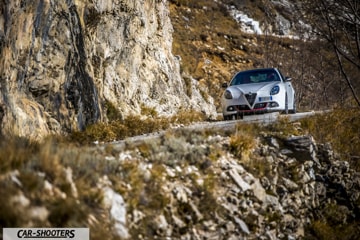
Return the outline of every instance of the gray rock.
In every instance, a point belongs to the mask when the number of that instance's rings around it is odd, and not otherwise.
[[[235,230],[235,226],[233,222],[227,222],[226,225],[226,230],[229,232],[233,232]]]
[[[242,232],[247,233],[245,234],[250,234],[250,231],[247,225],[244,221],[237,217],[234,217],[235,222],[237,223]]]
[[[260,180],[261,184],[265,190],[269,190],[271,187],[271,183],[268,178],[264,176],[264,178],[263,176]]]
[[[173,214],[172,217],[173,222],[176,227],[181,229],[186,227],[186,225],[184,221],[183,221],[177,216]]]
[[[180,186],[175,186],[173,190],[172,191],[175,197],[179,202],[184,203],[188,203],[188,193],[191,192],[190,190],[183,186],[178,185]]]
[[[275,148],[275,149],[279,149],[280,147],[278,140],[274,137],[270,137],[269,140],[270,147],[271,146]]]
[[[203,216],[200,211],[199,211],[197,206],[191,201],[190,200],[189,204],[195,215],[196,219],[193,220],[197,222],[202,220],[203,218]]]
[[[23,193],[18,193],[20,194],[11,197],[10,202],[12,204],[14,204],[14,206],[22,208],[25,208],[30,206],[30,200],[28,198],[27,199]]]
[[[255,197],[256,197],[257,200],[261,202],[261,203],[265,201],[267,195],[265,190],[262,186],[259,180],[257,179],[256,178],[254,182],[251,186],[253,192]]]
[[[240,176],[236,170],[232,169],[229,172],[229,174],[233,180],[242,191],[244,192],[250,189],[251,189],[251,187],[248,183],[244,181],[242,177]]]
[[[270,206],[275,209],[278,210],[282,211],[281,206],[279,202],[279,199],[276,197],[272,195],[266,195],[266,200],[263,205],[265,206],[263,207],[267,207]]]
[[[317,158],[317,147],[315,142],[312,136],[294,136],[296,137],[291,137],[286,139],[285,141],[285,145],[288,146],[293,153],[286,154],[292,157],[297,159],[299,161],[303,161],[312,160],[318,164],[319,164],[319,162]]]
[[[283,177],[282,180],[283,183],[288,190],[289,191],[293,192],[294,191],[298,190],[299,188],[299,186],[294,182],[289,179]]]
[[[167,231],[171,229],[169,226],[168,222],[166,220],[165,216],[161,214],[162,215],[158,215],[155,219],[154,222],[156,229],[157,234],[160,236],[164,236],[171,235],[171,232]]]
[[[47,220],[50,212],[48,211],[46,207],[40,206],[42,207],[31,207],[28,211],[29,217],[36,221],[42,221],[42,222]]]
[[[128,230],[126,226],[126,209],[124,200],[121,195],[115,192],[114,190],[107,186],[106,186],[102,188],[104,196],[103,200],[103,204],[105,208],[109,209],[110,215],[114,223],[114,227],[113,225],[115,235],[119,236],[120,238],[127,239],[130,237]]]

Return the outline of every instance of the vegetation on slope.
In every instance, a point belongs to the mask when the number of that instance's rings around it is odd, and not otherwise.
[[[98,123],[88,126],[84,131],[72,133],[67,137],[69,141],[74,142],[83,143],[81,144],[91,143],[95,141],[106,142],[125,139],[124,138],[165,130],[173,126],[187,124],[194,122],[198,122],[206,120],[206,116],[202,113],[190,110],[191,111],[181,111],[169,118],[158,116],[156,110],[154,109],[143,106],[142,109],[141,116],[137,115],[132,115],[128,116],[124,119],[121,119],[121,113],[111,104],[107,102],[107,114],[109,121],[105,123],[103,122]]]
[[[336,109],[336,110],[318,115],[302,120],[302,124],[309,134],[313,135],[318,142],[331,144],[337,153],[341,155],[341,159],[349,161],[352,166],[360,172],[360,111],[357,109]]]
[[[309,25],[318,26],[320,19],[310,18],[299,19],[294,17],[301,15],[312,16],[309,12],[311,8],[305,8],[308,4],[296,3],[297,9],[289,10],[266,0],[252,1],[215,1],[173,0],[170,3],[171,17],[174,28],[173,54],[180,56],[182,60],[181,65],[183,72],[194,77],[201,84],[208,87],[209,93],[215,100],[216,107],[220,109],[221,84],[229,81],[236,72],[245,69],[263,67],[277,67],[286,75],[292,77],[296,92],[299,110],[329,109],[335,104],[346,106],[353,105],[352,98],[353,94],[348,86],[348,82],[341,73],[338,63],[334,54],[332,43],[324,39],[314,31],[310,30],[303,32],[299,31],[297,38],[276,37],[269,34],[259,35],[243,33],[237,23],[229,14],[227,8],[232,5],[270,28],[277,14],[281,14],[296,25],[299,20],[307,21]],[[354,91],[360,91],[356,86],[359,72],[357,67],[346,64],[345,69],[351,69],[346,73],[351,73],[350,78],[353,82]],[[350,41],[353,47],[357,46],[355,41]],[[341,36],[340,32],[334,36]],[[312,36],[319,36],[316,40]],[[351,51],[357,56],[355,51]]]
[[[0,224],[6,227],[30,226],[53,227],[66,227],[89,226],[92,233],[92,239],[115,239],[111,232],[111,223],[108,219],[106,207],[103,202],[104,195],[99,184],[107,177],[113,189],[122,195],[126,203],[129,214],[138,209],[146,215],[140,228],[130,219],[130,235],[135,236],[146,236],[153,233],[153,219],[169,204],[170,198],[160,187],[164,182],[178,179],[184,182],[196,193],[196,200],[202,202],[200,212],[222,214],[222,209],[216,205],[214,196],[217,194],[219,181],[214,176],[210,167],[214,161],[228,154],[232,154],[249,171],[258,177],[271,175],[271,166],[254,155],[254,151],[261,136],[274,136],[281,138],[293,135],[312,134],[319,143],[330,142],[335,146],[341,155],[350,158],[354,164],[360,155],[358,128],[360,124],[359,111],[345,112],[340,110],[330,114],[315,116],[301,121],[301,123],[292,123],[282,116],[278,122],[265,126],[249,124],[238,124],[236,132],[222,131],[215,129],[194,131],[181,129],[167,131],[160,139],[134,144],[128,143],[124,150],[110,144],[103,147],[81,147],[57,138],[47,139],[40,143],[32,142],[26,139],[18,138],[10,139],[1,137],[0,144],[0,200],[3,206],[0,211]],[[332,215],[326,215],[329,219],[314,221],[309,229],[311,236],[320,236],[330,228],[332,236],[341,236],[343,231],[350,231],[355,225],[336,227],[337,221]],[[201,172],[201,177],[193,172],[174,172],[172,179],[163,178],[168,168],[197,169]],[[228,144],[212,145],[219,135],[229,139]],[[178,214],[186,214],[191,206],[177,205]],[[127,157],[132,151],[140,153],[140,158],[133,159]],[[144,129],[152,128],[144,126],[150,122],[139,120]],[[329,205],[328,211],[335,211],[336,207]],[[338,131],[328,131],[335,124]],[[153,166],[148,169],[143,167],[145,163]],[[212,218],[209,214],[205,219]]]
[[[130,229],[132,236],[145,236],[154,230],[151,221],[171,199],[158,188],[167,179],[162,178],[167,166],[194,166],[206,175],[205,183],[200,186],[198,177],[193,174],[175,174],[174,178],[182,178],[189,182],[202,205],[201,212],[212,213],[215,205],[214,193],[218,187],[218,183],[209,169],[213,160],[225,154],[231,153],[248,169],[261,176],[268,174],[270,166],[251,158],[258,136],[265,133],[280,137],[301,134],[312,134],[319,143],[330,143],[341,157],[349,161],[360,172],[360,134],[360,110],[337,109],[331,112],[302,120],[300,125],[289,122],[286,118],[268,126],[249,125],[245,124],[239,125],[236,132],[202,131],[169,131],[157,142],[147,142],[137,146],[129,145],[124,151],[107,144],[103,149],[83,147],[73,143],[91,143],[95,141],[107,142],[141,134],[167,129],[173,124],[187,124],[191,122],[204,120],[202,114],[191,112],[182,112],[170,119],[161,118],[151,109],[143,108],[142,114],[147,117],[130,116],[123,120],[112,106],[107,106],[109,122],[92,125],[83,132],[74,133],[66,138],[46,139],[40,143],[21,138],[0,138],[0,202],[4,205],[0,210],[0,225],[6,227],[30,226],[49,227],[67,227],[90,226],[93,239],[115,239],[109,230],[112,226],[102,202],[103,194],[97,185],[104,175],[107,175],[115,190],[121,194],[129,205],[129,211],[140,209],[148,215],[143,221],[143,228],[135,228],[136,224]],[[328,108],[335,102],[340,101],[340,105],[355,105],[348,101],[349,96],[335,67],[330,47],[318,40],[309,45],[303,41],[267,36],[258,36],[241,33],[236,23],[227,13],[226,8],[214,1],[171,0],[171,13],[175,30],[174,39],[174,54],[181,56],[183,73],[192,76],[209,89],[210,93],[215,99],[219,100],[220,83],[228,81],[232,74],[239,70],[252,67],[273,66],[281,67],[285,74],[293,76],[301,109]],[[324,220],[315,220],[309,227],[309,234],[316,239],[341,239],[344,233],[354,230],[354,225],[345,226],[334,219],[337,206],[329,204]],[[228,149],[202,145],[209,136],[219,134],[229,138]],[[122,154],[128,154],[127,150],[138,150],[143,158],[133,161],[110,161]],[[154,166],[150,169],[152,178],[147,180],[145,170],[141,168],[143,161],[151,162]],[[254,17],[262,15],[262,9],[249,7]],[[186,212],[190,206],[178,205],[180,214]],[[221,209],[216,209],[217,213],[221,213]]]

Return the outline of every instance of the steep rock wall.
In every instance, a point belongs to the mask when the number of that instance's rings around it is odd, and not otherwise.
[[[40,138],[50,133],[61,133],[83,129],[89,124],[99,121],[107,121],[103,105],[107,101],[115,105],[124,116],[131,114],[140,114],[141,105],[154,108],[162,115],[173,115],[179,108],[200,110],[211,116],[215,115],[213,104],[205,101],[195,86],[191,95],[187,97],[183,80],[180,75],[179,63],[171,53],[173,28],[171,24],[166,0],[119,0],[115,1],[105,0],[43,0],[21,1],[0,0],[0,120],[2,133]]]

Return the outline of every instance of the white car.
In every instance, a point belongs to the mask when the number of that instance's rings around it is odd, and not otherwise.
[[[235,74],[229,85],[227,83],[223,84],[223,88],[226,88],[221,98],[223,116],[225,121],[226,120],[241,118],[246,114],[270,112],[277,111],[287,113],[296,113],[295,91],[291,83],[291,77],[284,77],[277,68],[265,68],[263,69],[256,69],[244,71],[241,71]]]

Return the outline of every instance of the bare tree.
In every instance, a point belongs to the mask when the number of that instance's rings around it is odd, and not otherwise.
[[[307,16],[315,26],[315,33],[330,44],[333,50],[340,72],[352,94],[358,106],[360,107],[360,99],[358,95],[359,89],[355,89],[355,84],[359,83],[360,71],[360,4],[359,0],[316,0],[318,1],[306,0],[304,4],[307,8]]]

